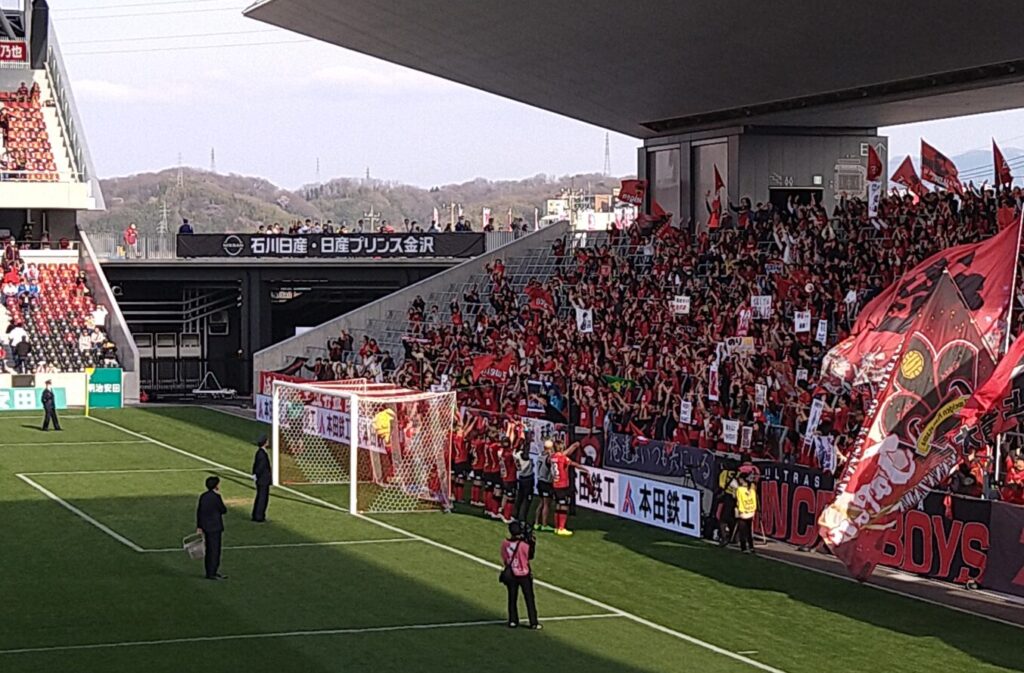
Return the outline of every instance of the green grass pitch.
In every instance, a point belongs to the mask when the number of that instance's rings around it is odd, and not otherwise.
[[[496,553],[505,528],[464,508],[455,513],[357,517],[344,512],[345,490],[334,486],[273,491],[267,525],[250,524],[252,442],[266,427],[214,411],[181,407],[98,412],[91,418],[65,416],[63,433],[40,433],[37,417],[21,414],[0,416],[0,665],[2,673],[240,671],[351,671],[419,673],[554,671],[560,673],[782,671],[787,673],[1024,670],[1024,636],[1019,629],[763,559],[749,557],[647,527],[584,513],[571,522],[578,534],[566,540],[542,533],[534,572],[546,585],[537,592],[543,632],[503,628],[505,591],[497,581]],[[231,577],[227,582],[204,582],[200,562],[187,559],[180,539],[194,529],[195,504],[206,474],[222,476],[222,493],[229,506],[222,571]]]

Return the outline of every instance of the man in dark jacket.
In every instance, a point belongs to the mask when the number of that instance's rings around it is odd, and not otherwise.
[[[45,388],[41,396],[41,401],[44,411],[44,421],[42,427],[42,431],[48,431],[51,421],[56,431],[61,431],[60,425],[56,411],[55,396],[52,389],[52,381],[48,380],[45,383]]]
[[[199,498],[196,517],[197,531],[203,534],[205,545],[205,563],[206,579],[213,580],[228,579],[218,573],[220,563],[222,538],[224,528],[222,516],[228,511],[219,493],[220,478],[212,475],[206,479],[205,485],[207,490]]]
[[[257,447],[252,468],[253,479],[256,487],[256,494],[252,512],[252,522],[265,522],[272,476],[271,466],[268,454],[266,450],[267,438],[264,434],[257,440]]]

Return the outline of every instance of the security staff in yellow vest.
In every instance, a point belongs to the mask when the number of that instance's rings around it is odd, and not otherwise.
[[[735,492],[736,504],[736,522],[741,551],[755,554],[752,532],[753,521],[757,511],[757,497],[756,486],[750,480],[746,473],[740,472],[737,476],[739,484]]]

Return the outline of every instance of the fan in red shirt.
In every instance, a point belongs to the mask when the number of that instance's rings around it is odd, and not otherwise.
[[[556,507],[555,512],[555,534],[561,536],[571,536],[573,532],[566,528],[568,514],[572,493],[570,478],[570,468],[574,467],[585,473],[589,472],[585,467],[571,459],[572,454],[582,446],[578,441],[566,448],[558,448],[551,456],[552,481],[554,490]]]

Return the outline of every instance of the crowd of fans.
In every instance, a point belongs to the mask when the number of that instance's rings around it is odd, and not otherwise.
[[[552,420],[569,420],[582,431],[617,432],[817,467],[839,469],[862,424],[870,392],[846,387],[827,394],[817,436],[832,453],[830,458],[821,454],[822,443],[802,441],[826,350],[847,335],[859,308],[911,267],[940,249],[985,238],[1021,212],[1021,190],[997,192],[970,188],[962,197],[939,191],[920,199],[896,193],[881,200],[879,217],[869,218],[865,202],[843,196],[830,214],[820,205],[790,202],[783,209],[745,199],[722,214],[720,227],[709,233],[692,234],[675,227],[636,224],[610,235],[601,245],[571,249],[563,240],[554,244],[555,271],[550,277],[530,279],[524,291],[514,289],[500,260],[488,266],[487,288],[471,288],[445,312],[418,297],[410,308],[405,360],[394,376],[401,385],[428,388],[443,378],[460,393],[460,403],[487,411],[517,415],[543,414]],[[475,379],[472,364],[480,354],[513,361],[503,386]],[[820,318],[829,321],[826,346],[815,340],[815,330],[795,333],[793,313],[809,310],[814,327]],[[1024,462],[1009,453],[1007,481],[1019,496],[1024,480]],[[749,446],[726,441],[726,420],[734,420],[749,428]],[[773,296],[770,318],[755,319],[750,302],[754,295]],[[593,333],[578,332],[575,307],[593,310]],[[720,346],[730,337],[751,337],[753,349],[729,351]],[[668,305],[678,294],[692,298],[689,314],[674,314]],[[690,423],[680,422],[680,400],[692,403]],[[709,381],[712,363],[717,362],[717,382]]]
[[[117,367],[117,348],[105,332],[107,310],[93,302],[84,274],[67,265],[41,265],[25,262],[15,241],[7,240],[3,245],[0,309],[5,315],[6,330],[0,337],[0,372],[35,374],[82,371],[86,367]]]

